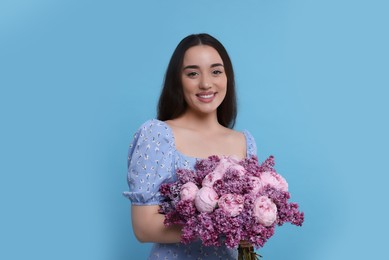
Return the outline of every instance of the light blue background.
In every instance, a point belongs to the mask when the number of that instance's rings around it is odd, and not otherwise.
[[[279,229],[261,251],[266,259],[332,260],[341,259],[382,259],[387,257],[388,209],[388,138],[389,6],[386,0],[323,0],[177,1],[97,1],[1,0],[0,5],[0,159],[0,259],[124,259],[145,258],[150,245],[137,243],[132,233],[128,202],[120,193],[126,189],[126,153],[133,134],[141,123],[155,116],[155,108],[166,66],[176,44],[185,36],[192,33],[207,32],[218,38],[229,51],[235,67],[240,109],[236,129],[249,129],[256,139],[261,161],[271,154],[276,156],[278,171],[288,179],[293,201],[299,202],[307,217],[302,229],[287,225]]]

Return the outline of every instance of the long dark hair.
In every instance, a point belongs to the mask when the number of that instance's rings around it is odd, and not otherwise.
[[[233,68],[229,55],[223,45],[215,38],[208,34],[203,33],[201,34],[193,34],[186,37],[179,43],[172,55],[165,75],[164,82],[158,105],[158,113],[157,118],[163,121],[177,118],[184,113],[187,107],[184,97],[181,79],[181,70],[185,53],[189,48],[200,45],[207,45],[213,47],[218,53],[223,61],[225,71],[227,78],[227,90],[225,98],[218,108],[217,113],[218,122],[222,125],[229,128],[233,128],[236,119],[237,111],[237,106],[235,88],[235,84]]]

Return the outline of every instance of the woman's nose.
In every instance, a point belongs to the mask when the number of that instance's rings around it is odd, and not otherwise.
[[[211,82],[208,78],[205,77],[201,79],[200,86],[201,89],[205,89],[206,90],[211,88],[212,87],[212,83]]]
[[[200,89],[208,90],[209,89],[213,86],[209,85],[211,84],[205,83],[200,85]]]

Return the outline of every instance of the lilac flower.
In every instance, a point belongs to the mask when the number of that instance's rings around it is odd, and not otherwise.
[[[192,182],[198,185],[202,183],[198,183],[197,176],[195,172],[187,169],[179,169],[176,171],[177,177],[180,183],[184,184],[188,182]]]
[[[274,158],[273,156],[269,156],[260,166],[259,168],[259,172],[273,171],[275,172],[274,166],[275,166]]]
[[[185,220],[189,219],[189,218],[195,214],[196,210],[195,206],[193,202],[194,201],[186,200],[180,200],[176,205],[176,210],[182,217]]]
[[[195,169],[197,176],[197,181],[200,185],[201,184],[204,177],[215,169],[220,161],[220,158],[216,156],[211,156],[207,158],[209,159],[201,160],[197,161],[195,165]]]
[[[161,184],[161,185],[159,190],[161,194],[161,195],[169,198],[171,197],[170,187],[172,186],[172,183],[165,183]]]
[[[183,227],[182,230],[181,242],[185,244],[187,244],[191,242],[197,238],[199,236],[197,236],[199,228],[199,222],[198,222],[196,217],[195,216],[191,216],[193,217],[189,218]]]
[[[258,165],[258,160],[256,156],[254,156],[246,158],[240,163],[251,175],[256,176],[258,177],[261,172],[260,167],[259,163]]]

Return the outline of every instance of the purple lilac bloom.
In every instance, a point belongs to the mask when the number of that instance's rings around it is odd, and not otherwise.
[[[275,167],[275,163],[274,158],[273,156],[269,156],[260,166],[259,168],[259,172],[274,171],[275,173],[274,165]]]
[[[198,183],[198,179],[196,174],[194,171],[186,169],[178,169],[176,172],[178,179],[180,183],[184,184],[188,182],[192,182],[198,185],[202,183]]]
[[[252,156],[250,157],[245,159],[240,163],[247,171],[249,173],[254,176],[259,177],[260,173],[261,173],[260,169],[260,165],[258,164],[258,160],[256,156]]]
[[[185,222],[182,217],[178,212],[179,211],[172,211],[166,214],[165,213],[165,218],[164,223],[166,226],[177,225],[184,225],[185,223]]]
[[[181,240],[182,243],[187,244],[196,239],[197,237],[198,232],[199,228],[199,224],[196,217],[194,216],[187,220],[187,221],[185,225],[183,226]]]
[[[205,246],[220,246],[219,235],[213,224],[217,224],[212,221],[212,214],[204,213],[200,213],[197,217],[199,225],[202,227],[198,229],[198,234],[200,238]]]
[[[247,174],[246,175],[242,175],[236,170],[232,169],[228,169],[222,180],[217,180],[214,184],[213,188],[217,192],[219,196],[230,193],[243,195],[251,191],[252,189],[252,183],[249,178]]]
[[[161,194],[161,195],[169,198],[171,197],[170,186],[173,184],[171,183],[165,183],[161,184],[161,185],[159,190]]]
[[[197,178],[197,183],[201,184],[205,176],[213,171],[219,163],[220,162],[220,158],[217,156],[211,156],[207,158],[209,159],[200,160],[196,162],[195,167],[194,167],[196,172]]]
[[[176,205],[176,209],[179,214],[186,220],[195,215],[196,211],[196,208],[193,201],[187,200],[180,200]]]

